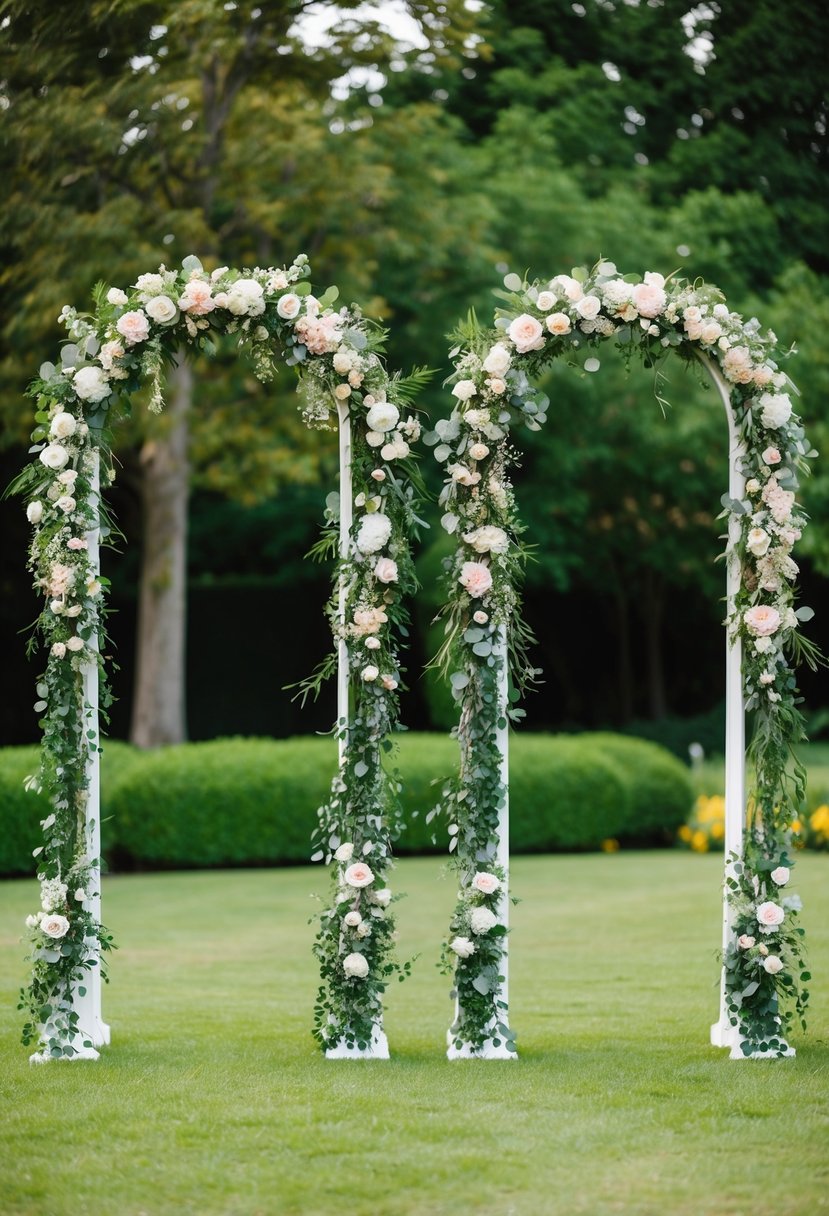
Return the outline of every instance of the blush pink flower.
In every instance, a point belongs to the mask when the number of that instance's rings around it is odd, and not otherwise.
[[[346,869],[343,877],[346,884],[352,887],[359,889],[369,886],[374,880],[374,873],[366,863],[359,861],[354,863]]]
[[[149,335],[149,323],[146,314],[140,310],[135,310],[123,314],[116,323],[116,328],[126,341],[128,345],[133,345],[146,340]]]
[[[465,562],[462,566],[459,581],[472,598],[479,598],[485,595],[492,587],[492,577],[489,567],[481,562]]]
[[[182,296],[179,301],[179,306],[183,311],[196,316],[205,315],[215,309],[216,302],[212,295],[212,284],[198,279],[188,281]]]
[[[473,887],[477,890],[486,895],[494,894],[500,887],[500,880],[493,874],[486,872],[477,872],[473,879]]]
[[[771,901],[767,901],[757,906],[756,917],[759,924],[766,928],[775,928],[782,924],[785,917],[785,911],[781,906]]]
[[[663,287],[656,283],[644,282],[635,286],[633,292],[633,302],[640,315],[647,318],[654,318],[661,314],[666,307],[667,297]]]
[[[780,463],[782,458],[780,452],[777,448],[769,446],[762,452],[762,459],[766,465],[774,465]]]
[[[541,323],[535,318],[527,314],[522,314],[513,320],[508,329],[508,335],[519,353],[525,353],[542,348],[545,340]]]
[[[757,605],[745,611],[743,618],[745,625],[752,634],[757,637],[765,637],[773,635],[779,629],[781,621],[780,614],[774,607],[767,605]]]

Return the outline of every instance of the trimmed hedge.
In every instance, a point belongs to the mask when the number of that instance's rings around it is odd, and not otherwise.
[[[227,739],[144,752],[113,742],[106,743],[102,771],[102,809],[104,854],[114,868],[189,868],[307,863],[317,806],[326,798],[336,763],[336,746],[330,738],[305,737],[287,740]],[[678,761],[653,744],[614,735],[549,736],[515,735],[511,742],[511,849],[517,853],[597,849],[608,837],[642,844],[669,839],[688,814],[694,797],[688,773]],[[448,843],[447,824],[440,818],[427,825],[426,817],[457,762],[457,743],[443,735],[403,734],[394,762],[401,776],[407,827],[398,847],[400,853],[444,852]],[[0,839],[0,873],[32,873],[31,849],[38,843],[39,821],[49,812],[43,799],[23,791],[23,778],[37,766],[35,747],[0,750],[0,789],[3,829]]]

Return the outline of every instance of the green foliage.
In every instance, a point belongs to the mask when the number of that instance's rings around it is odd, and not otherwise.
[[[627,843],[668,843],[668,839],[685,820],[693,799],[693,786],[687,768],[662,748],[651,742],[604,732],[581,735],[583,743],[599,751],[604,758],[612,764],[625,785],[627,813],[617,831],[608,835],[615,836]]]

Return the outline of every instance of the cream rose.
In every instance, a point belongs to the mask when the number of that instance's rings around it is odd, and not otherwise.
[[[346,956],[343,961],[343,971],[347,978],[366,978],[369,971],[369,966],[365,956],[356,952]]]
[[[474,876],[472,884],[474,888],[486,895],[494,894],[500,887],[500,881],[495,875],[488,872],[477,872]]]
[[[487,623],[489,619],[488,613],[478,609],[473,615],[474,622],[480,625]]]
[[[783,962],[779,957],[769,954],[763,961],[762,966],[767,973],[774,975],[779,973],[783,970],[784,966]]]
[[[53,418],[50,425],[50,433],[52,438],[61,440],[71,437],[75,432],[77,428],[77,422],[74,416],[67,412],[59,412]],[[98,369],[81,369],[87,371],[95,371]],[[79,372],[78,375],[83,374]]]
[[[106,297],[107,302],[112,305],[117,307],[125,305],[128,299],[127,295],[123,290],[116,288],[110,288]]]
[[[556,336],[565,335],[571,331],[572,325],[569,317],[564,312],[556,312],[546,318],[546,325],[549,332]]]
[[[64,658],[66,654],[66,645],[61,642],[54,642],[51,647],[50,653],[57,658],[60,659]]]
[[[654,281],[657,276],[650,276],[646,275],[644,283],[635,285],[633,291],[633,302],[640,315],[647,318],[653,318],[658,316],[664,311],[667,301],[667,297],[662,284]]]
[[[772,880],[776,885],[781,886],[786,884],[790,877],[790,869],[784,866],[780,866],[771,872],[770,876]]]
[[[511,365],[511,354],[507,347],[500,343],[495,343],[490,349],[483,362],[483,370],[494,376],[503,377]]]
[[[774,608],[767,605],[758,605],[745,611],[743,615],[744,622],[749,631],[758,638],[769,637],[779,629],[781,622],[780,613]]]
[[[41,918],[40,923],[40,928],[45,935],[53,939],[57,940],[65,937],[70,927],[70,922],[65,916],[57,914],[50,914]]]
[[[481,562],[465,562],[462,566],[459,581],[472,598],[479,598],[485,595],[492,587],[492,576],[488,567]]]
[[[301,308],[301,299],[294,293],[288,293],[280,297],[277,303],[276,310],[279,317],[285,320],[292,320],[298,316]]]
[[[459,936],[452,940],[449,944],[450,949],[460,958],[470,958],[474,953],[476,948],[474,943],[470,938]]]
[[[344,917],[343,922],[347,927],[356,928],[362,923],[362,915],[357,911],[352,910]]]
[[[96,366],[86,366],[76,372],[73,382],[73,387],[76,394],[80,399],[95,403],[105,399],[111,393],[111,385],[103,370]],[[60,419],[71,418],[69,414],[58,414],[53,421],[53,434],[61,438],[73,434],[75,430],[75,419],[72,417],[73,428],[60,435],[54,428],[56,422]]]
[[[484,525],[463,536],[464,541],[480,554],[491,553],[505,553],[509,546],[509,537],[503,529],[492,525]]]
[[[761,557],[766,553],[771,542],[771,538],[767,532],[761,528],[757,527],[751,529],[748,534],[746,544],[748,549],[754,556]]]
[[[542,348],[545,341],[541,324],[537,319],[527,314],[522,314],[513,320],[508,329],[508,335],[519,353],[525,353]]]
[[[468,452],[470,459],[477,461],[485,459],[489,455],[490,449],[486,444],[480,443],[476,443],[471,445]]]
[[[55,506],[65,514],[69,514],[75,510],[77,505],[75,498],[70,495],[63,495],[57,499]]]
[[[371,902],[377,906],[384,908],[389,906],[392,898],[392,893],[391,889],[386,887],[375,891],[371,896]]]
[[[68,651],[75,653],[80,652],[84,647],[84,643],[82,639],[76,635],[74,635],[67,640],[66,646]]]
[[[584,294],[583,288],[580,282],[576,279],[570,276],[564,275],[558,275],[550,282],[550,288],[558,294],[562,294],[571,302],[576,302],[582,298]]]
[[[26,511],[27,519],[32,525],[36,525],[40,523],[43,517],[43,505],[38,499],[28,504]]]
[[[756,912],[756,918],[759,924],[766,928],[775,928],[782,924],[785,917],[785,911],[781,906],[772,901],[766,901],[758,906]]]
[[[40,452],[39,457],[40,461],[48,468],[56,471],[64,467],[69,462],[69,455],[64,447],[57,443],[53,443],[48,445]]]
[[[361,674],[362,681],[369,683],[377,680],[379,674],[379,668],[373,664],[369,664],[362,669]]]
[[[750,949],[755,945],[756,941],[755,937],[743,933],[738,939],[738,945],[743,949]]]
[[[536,306],[540,312],[549,312],[555,304],[557,299],[556,294],[547,290],[539,293],[536,302]]]
[[[374,873],[367,864],[361,861],[357,861],[347,868],[344,874],[344,880],[347,885],[359,889],[369,886],[374,880]]]
[[[343,842],[336,850],[334,854],[334,858],[339,861],[349,861],[353,855],[354,849],[353,843],[349,842]]]
[[[145,310],[148,316],[157,323],[165,324],[173,320],[177,313],[177,307],[169,296],[163,294],[153,297],[146,303]],[[189,293],[190,289],[190,284],[183,299],[188,300],[192,298]],[[202,284],[207,290],[208,299],[210,295],[209,285]],[[212,309],[212,299],[210,303]]]
[[[149,325],[146,313],[138,309],[124,313],[117,321],[116,328],[130,347],[147,339],[149,335]]]
[[[583,319],[588,320],[595,319],[599,312],[601,307],[601,302],[597,296],[590,294],[577,301],[574,306],[575,310]]]

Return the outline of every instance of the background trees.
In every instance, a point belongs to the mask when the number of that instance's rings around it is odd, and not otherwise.
[[[820,55],[828,17],[800,0],[783,13],[769,0],[700,6],[552,0],[466,9],[462,2],[408,4],[419,23],[418,44],[405,48],[353,3],[337,5],[127,2],[118,6],[4,3],[1,160],[3,193],[0,397],[8,473],[14,472],[29,422],[21,388],[58,341],[55,318],[63,302],[81,305],[98,277],[119,284],[192,251],[219,264],[279,263],[304,249],[321,287],[331,280],[391,325],[390,357],[396,364],[439,363],[447,332],[471,304],[486,315],[505,269],[552,274],[604,254],[626,269],[679,268],[720,283],[734,307],[757,315],[802,348],[795,370],[816,447],[829,427],[825,405],[829,369],[821,338],[827,312],[825,103]],[[561,367],[551,379],[552,408],[546,431],[528,441],[520,490],[538,559],[528,574],[528,605],[548,683],[527,708],[535,725],[595,725],[711,709],[720,700],[721,617],[716,515],[724,481],[724,426],[711,396],[678,368],[668,368],[669,417],[662,419],[647,373],[629,377],[605,358],[599,375],[583,378]],[[119,612],[113,623],[123,662],[116,727],[126,734],[132,670],[137,672],[136,714],[164,729],[137,736],[146,744],[180,736],[183,714],[168,714],[176,699],[152,678],[147,647],[185,654],[184,616],[169,606],[186,598],[182,519],[190,520],[189,594],[191,734],[285,732],[328,724],[328,709],[298,721],[278,686],[312,667],[325,643],[324,621],[313,619],[326,580],[296,555],[309,547],[333,470],[333,448],[299,426],[288,376],[262,392],[228,349],[170,396],[176,406],[156,424],[139,409],[119,441],[123,475],[114,500],[126,533],[143,544],[143,580],[134,550],[111,563]],[[26,625],[23,526],[7,504],[8,547],[3,566],[5,636]],[[829,535],[820,523],[829,494],[829,473],[819,464],[804,497],[816,520],[803,546],[810,603],[826,593],[809,569],[829,571]],[[292,654],[251,654],[249,620],[265,635],[268,621],[296,621],[296,601],[305,605]],[[339,19],[330,41],[309,50],[295,21],[308,9]],[[141,582],[145,640],[135,660],[132,644],[137,583]],[[408,704],[415,724],[428,721],[429,697],[419,680]],[[179,523],[170,530],[146,520],[166,499]],[[8,737],[31,737],[32,720],[5,720]],[[422,404],[433,412],[445,410],[438,377]],[[32,675],[21,666],[15,678],[23,698]],[[426,652],[425,619],[412,661]],[[218,671],[229,695],[214,696]]]

